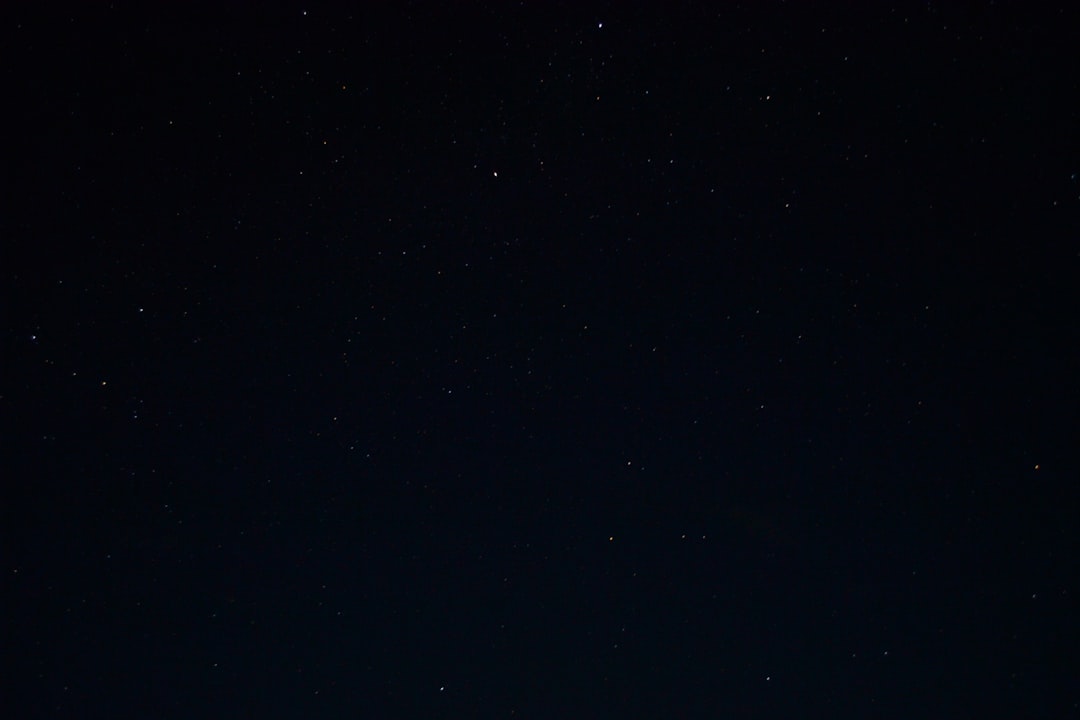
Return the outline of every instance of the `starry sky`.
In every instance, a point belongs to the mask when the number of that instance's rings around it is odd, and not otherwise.
[[[126,2],[5,12],[0,51],[6,110],[0,363],[5,601],[6,702],[21,718],[891,718],[1074,717],[1080,707],[1078,377],[1080,258],[1080,36],[1066,11],[1011,3],[814,4],[790,3],[524,3],[249,4],[207,13]]]

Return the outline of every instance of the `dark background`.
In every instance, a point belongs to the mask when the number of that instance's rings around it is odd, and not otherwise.
[[[1016,3],[798,6],[794,3],[593,4],[531,2],[475,5],[254,6],[168,12],[131,3],[46,13],[7,8],[0,38],[5,103],[2,338],[4,656],[17,667],[3,679],[11,717],[601,718],[642,717],[910,718],[1075,717],[1078,710],[1077,312],[1080,214],[1080,26],[1067,11]]]

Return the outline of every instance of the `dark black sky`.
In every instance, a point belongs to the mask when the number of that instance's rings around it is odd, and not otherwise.
[[[439,7],[408,3],[340,9],[296,4],[168,14],[129,3],[50,14],[8,9],[0,36],[5,123],[0,382],[5,595],[6,705],[23,718],[211,717],[330,718],[895,718],[1074,717],[1079,707],[1077,375],[1080,202],[1080,27],[1067,12],[1002,3],[804,10],[785,3],[559,5],[530,2]]]

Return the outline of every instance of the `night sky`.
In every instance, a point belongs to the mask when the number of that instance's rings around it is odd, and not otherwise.
[[[1080,24],[1067,11],[1016,3],[862,3],[561,3],[394,3],[163,11],[156,3],[96,3],[70,10],[5,9],[0,38],[5,123],[0,261],[0,390],[4,612],[4,716],[14,718],[1076,718],[1080,712],[1080,367]]]

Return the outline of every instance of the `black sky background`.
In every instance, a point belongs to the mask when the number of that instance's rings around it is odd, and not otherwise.
[[[2,33],[6,108],[2,387],[6,604],[7,703],[21,717],[813,717],[1063,717],[1077,713],[1077,433],[1078,31],[1067,11],[1005,3],[805,8],[786,4],[545,4],[300,6],[173,12],[120,3],[49,14],[9,9]]]

